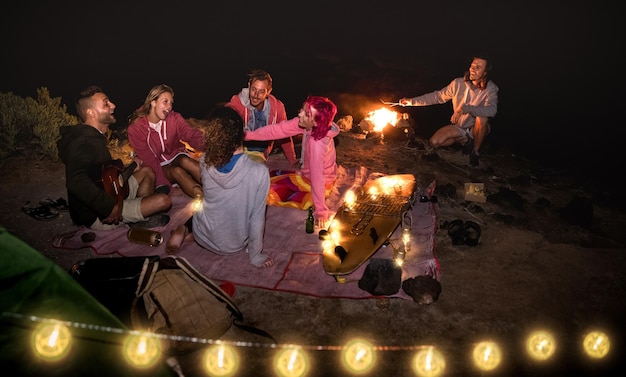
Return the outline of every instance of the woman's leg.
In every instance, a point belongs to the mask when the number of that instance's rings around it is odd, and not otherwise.
[[[201,185],[201,180],[199,162],[187,156],[183,156],[181,155],[175,159],[172,163],[163,167],[163,171],[165,175],[172,184],[177,183],[183,192],[189,196],[194,198],[194,192],[193,187],[197,185]]]

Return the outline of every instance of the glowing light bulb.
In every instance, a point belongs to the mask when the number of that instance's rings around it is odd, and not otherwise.
[[[369,190],[368,194],[369,194],[372,200],[376,200],[379,194],[378,189],[375,187],[371,187]]]
[[[126,339],[123,346],[123,353],[127,361],[132,365],[139,368],[148,368],[156,364],[161,356],[161,345],[158,339],[148,334],[131,334]]]
[[[554,353],[556,349],[556,344],[554,338],[551,334],[546,331],[539,330],[532,333],[527,339],[527,351],[532,358],[539,360],[546,360],[550,358]]]
[[[323,241],[322,240],[323,253],[326,254],[333,254],[334,246],[334,244],[332,240],[327,239]]]
[[[204,365],[205,369],[210,376],[217,377],[229,377],[235,375],[239,367],[239,357],[234,348],[228,345],[220,344],[216,344],[207,349],[204,356]]]
[[[340,244],[341,236],[340,232],[336,230],[335,230],[331,232],[330,237],[333,243],[336,245]]]
[[[192,211],[194,212],[198,212],[202,210],[203,206],[203,197],[200,195],[198,195],[193,199],[192,204]]]
[[[353,190],[348,190],[345,195],[344,200],[344,202],[346,206],[348,209],[352,209],[353,208],[356,201],[356,196]]]
[[[477,344],[474,348],[473,352],[473,356],[474,364],[480,369],[484,371],[490,371],[496,368],[501,363],[502,359],[502,355],[500,347],[494,342],[489,341],[485,341]]]
[[[408,253],[410,250],[410,245],[411,237],[410,228],[403,228],[402,231],[402,240],[404,248],[404,251]]]
[[[583,348],[586,354],[593,358],[597,359],[604,358],[608,353],[610,349],[610,340],[608,336],[604,333],[600,331],[590,331],[585,337],[583,341]]]
[[[375,363],[376,357],[373,347],[368,341],[361,339],[355,339],[348,342],[343,348],[341,358],[343,366],[352,374],[364,374],[369,372],[373,367]]]
[[[72,338],[69,329],[64,325],[60,323],[42,323],[32,332],[31,343],[34,350],[37,355],[42,358],[49,361],[56,361],[65,357],[69,352]]]
[[[441,353],[431,346],[421,350],[417,353],[413,359],[413,369],[416,375],[420,377],[437,377],[442,375],[445,369],[445,361]]]
[[[307,356],[300,347],[296,346],[285,348],[278,352],[274,359],[274,369],[279,377],[301,377],[305,375],[309,368],[309,361]]]

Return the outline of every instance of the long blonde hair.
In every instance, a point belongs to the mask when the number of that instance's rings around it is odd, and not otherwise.
[[[151,107],[151,102],[156,100],[164,93],[170,93],[173,98],[174,94],[173,89],[169,86],[165,84],[161,84],[153,87],[150,91],[146,97],[142,106],[135,110],[129,118],[129,124],[132,124],[136,119],[140,118],[149,114]]]

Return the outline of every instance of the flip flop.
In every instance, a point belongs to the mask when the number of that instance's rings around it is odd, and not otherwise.
[[[466,232],[464,228],[464,224],[463,220],[458,219],[454,220],[448,224],[448,234],[451,238],[453,245],[461,245],[465,244],[466,240]]]
[[[45,221],[54,219],[59,216],[60,213],[46,205],[44,205],[37,207],[32,206],[29,201],[22,207],[22,211],[35,219]]]
[[[469,246],[476,246],[479,244],[481,233],[481,229],[479,225],[475,222],[471,221],[466,221],[463,227],[466,237],[465,244]]]
[[[59,211],[68,211],[69,207],[67,202],[64,198],[59,198],[55,200],[49,199],[51,198],[47,198],[39,202],[40,205],[45,206],[51,207]]]

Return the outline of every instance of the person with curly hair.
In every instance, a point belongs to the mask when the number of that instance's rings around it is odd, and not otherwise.
[[[187,122],[180,113],[173,111],[174,97],[174,91],[169,85],[161,84],[153,87],[145,98],[143,105],[134,112],[129,119],[128,136],[129,142],[137,156],[155,171],[157,192],[169,193],[173,184],[177,184],[186,195],[193,196],[193,187],[200,182],[199,164],[197,160],[189,149],[200,151],[204,149],[202,133]]]
[[[176,254],[184,243],[193,240],[202,247],[219,255],[230,255],[244,251],[248,254],[250,263],[257,267],[270,267],[275,264],[272,258],[263,253],[263,239],[265,227],[266,200],[269,190],[269,174],[265,164],[254,160],[244,151],[243,143],[244,131],[242,119],[236,111],[230,107],[220,106],[215,109],[202,129],[205,140],[205,151],[199,162],[202,185],[193,186],[194,196],[202,199],[202,208],[194,213],[187,223],[179,226],[171,232],[170,237],[166,244],[166,251],[170,254]]]

